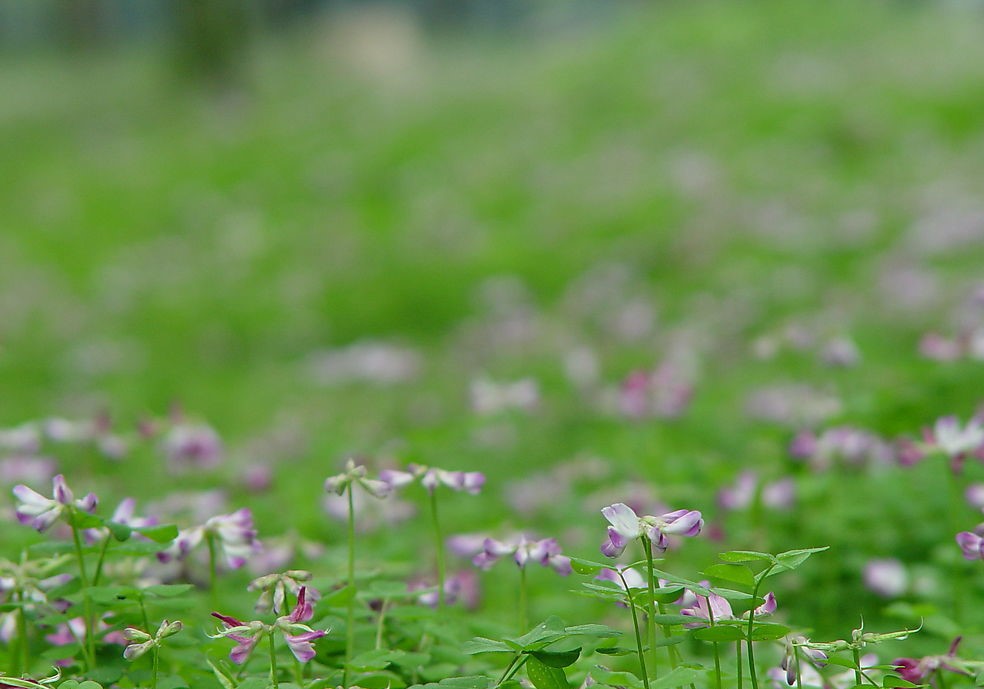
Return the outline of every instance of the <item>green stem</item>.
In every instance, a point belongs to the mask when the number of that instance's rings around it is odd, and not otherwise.
[[[743,689],[742,653],[741,650],[741,642],[739,639],[736,643],[736,657],[737,679],[737,689]]]
[[[936,673],[935,672],[937,681],[938,689],[947,689],[947,686],[942,668],[937,668]]]
[[[217,584],[217,563],[216,548],[213,534],[207,532],[206,541],[208,550],[209,564],[209,586],[212,605],[214,610],[218,610],[219,608],[217,597],[218,593]]]
[[[375,649],[380,650],[382,646],[385,624],[385,617],[388,600],[384,598],[381,603],[380,612],[377,621],[377,626],[375,644]]]
[[[353,589],[349,596],[347,611],[346,644],[345,666],[343,670],[343,685],[348,686],[347,681],[350,663],[354,653],[355,637],[354,619],[355,615],[355,525],[354,502],[352,484],[350,483],[347,488],[348,516],[348,549],[347,580],[348,586]]]
[[[11,674],[14,676],[19,676],[28,669],[29,661],[29,649],[25,611],[23,606],[24,602],[24,596],[19,588],[14,595],[15,599],[21,603],[21,607],[17,609],[16,613],[17,617],[17,627],[18,653],[10,652],[16,659],[16,663]]]
[[[152,685],[152,689],[157,689],[159,673],[159,661],[160,649],[156,642],[153,649],[153,664]]]
[[[647,585],[650,599],[647,614],[647,624],[650,649],[652,654],[653,674],[654,679],[658,678],[658,662],[656,640],[656,609],[654,576],[654,566],[651,548],[651,543],[647,536],[643,535],[641,538],[641,542],[647,561]]]
[[[438,605],[439,609],[444,607],[445,601],[445,593],[444,586],[446,575],[446,567],[443,538],[438,516],[438,512],[436,490],[430,491],[430,509],[435,539],[436,553],[438,595]]]
[[[74,512],[70,512],[70,523],[82,587],[84,613],[85,635],[81,645],[87,668],[91,670],[94,666],[95,661],[94,626],[89,595],[89,582],[85,566],[84,558],[79,530],[76,526]]]
[[[959,592],[967,590],[966,562],[961,558],[954,558],[950,569],[951,573],[952,613],[954,621],[960,624],[963,618],[963,609],[962,600]],[[947,466],[946,471],[949,496],[948,507],[948,514],[950,525],[950,533],[955,534],[962,530],[960,511],[965,502],[961,493],[958,476],[954,474],[952,467]]]
[[[755,615],[755,610],[754,606],[762,583],[775,566],[775,563],[766,568],[763,572],[757,579],[752,594],[753,598],[752,607],[749,611],[749,617],[747,631],[747,639],[748,667],[751,684],[753,689],[758,689],[758,683],[753,646],[752,637]]]
[[[713,647],[715,668],[716,680],[716,685],[717,689],[722,689],[722,676],[719,646],[717,642],[713,642]],[[706,599],[708,611],[709,624],[712,629],[715,625],[715,622],[712,608],[709,596]]]
[[[637,645],[637,649],[643,681],[645,689],[649,689],[649,679],[645,661],[645,656],[642,639],[637,616],[636,606],[630,589],[621,571],[617,569],[613,569],[619,577],[625,590],[632,618]]]
[[[143,621],[144,628],[149,635],[151,633],[151,629],[147,612],[142,592],[138,592],[138,599]]]
[[[857,648],[852,649],[854,664],[855,681],[856,685],[860,685],[863,683],[862,678],[861,666],[860,661],[860,650]]]
[[[527,661],[530,656],[528,655],[523,655],[508,674],[503,681],[507,681],[519,671]]]
[[[800,653],[797,646],[793,646],[795,663],[796,679],[796,683],[797,689],[802,689],[801,661]]]
[[[107,533],[102,545],[97,562],[97,565],[93,579],[93,586],[97,586],[101,577],[103,568],[104,561],[110,541],[112,537],[111,533]]]
[[[528,628],[528,616],[527,605],[528,607],[526,572],[525,567],[521,566],[519,568],[520,579],[519,608],[518,614],[519,616],[519,633],[524,634]]]
[[[274,689],[279,689],[278,672],[275,643],[275,638],[274,634],[271,630],[268,635],[269,641],[270,665],[271,681]]]

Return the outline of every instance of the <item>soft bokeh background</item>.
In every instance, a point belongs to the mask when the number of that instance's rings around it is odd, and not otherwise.
[[[931,559],[926,542],[953,551],[952,534],[934,531],[947,499],[939,470],[867,474],[837,506],[835,482],[799,496],[807,507],[780,519],[770,536],[717,518],[714,494],[748,467],[771,479],[802,471],[786,451],[795,431],[848,423],[888,437],[912,435],[944,412],[970,416],[981,397],[979,329],[984,322],[984,7],[979,3],[854,2],[468,3],[115,3],[4,3],[0,8],[0,426],[55,415],[84,419],[106,410],[121,428],[176,405],[213,425],[227,442],[227,461],[217,473],[183,478],[182,485],[240,490],[244,466],[275,467],[272,495],[256,500],[261,533],[289,525],[329,541],[342,536],[318,508],[323,480],[347,454],[488,472],[490,498],[452,498],[460,530],[488,529],[489,516],[563,536],[572,523],[598,523],[596,531],[569,531],[566,546],[591,557],[604,530],[596,509],[619,498],[620,482],[650,482],[661,500],[703,508],[720,532],[742,534],[730,547],[841,545],[828,576],[854,588],[839,599],[827,588],[826,612],[849,599],[868,612],[879,606],[859,585],[866,558],[892,554],[916,565]],[[577,491],[555,495],[533,490],[525,514],[510,500],[525,479],[575,457],[583,462]],[[90,478],[108,489],[153,495],[159,488],[139,456]],[[623,393],[634,370],[661,371],[655,407],[636,410]]]

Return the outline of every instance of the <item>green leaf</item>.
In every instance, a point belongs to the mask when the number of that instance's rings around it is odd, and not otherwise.
[[[588,575],[596,574],[603,570],[612,568],[612,565],[608,564],[599,563],[579,558],[570,558],[572,570],[577,574]]]
[[[102,527],[104,524],[104,520],[100,517],[96,515],[87,513],[77,509],[73,510],[72,520],[75,528],[81,529],[85,529]]]
[[[751,641],[762,641],[775,640],[785,636],[792,630],[784,625],[772,623],[756,624],[752,628]]]
[[[754,586],[754,574],[748,567],[738,564],[713,564],[705,569],[703,573],[710,578],[718,579],[739,584],[750,588]]]
[[[730,625],[718,625],[714,627],[706,627],[693,630],[691,633],[694,638],[702,641],[715,642],[728,642],[744,640],[745,636],[743,630],[736,626]]]
[[[461,650],[464,654],[471,655],[482,653],[496,653],[501,652],[514,653],[521,649],[512,647],[504,642],[481,637],[476,637],[462,644]]]
[[[176,526],[172,524],[165,524],[163,525],[157,525],[137,527],[133,527],[133,530],[141,534],[147,538],[159,544],[168,543],[178,537],[178,530]]]
[[[561,668],[566,667],[574,663],[580,657],[581,647],[565,651],[549,651],[543,650],[530,652],[530,655],[545,665],[556,668]]]
[[[149,594],[155,597],[166,598],[173,598],[184,594],[192,590],[195,586],[188,584],[159,584],[146,587],[142,590],[144,594]]]
[[[116,540],[121,542],[129,539],[132,533],[132,529],[130,526],[111,521],[106,521],[105,525]]]
[[[748,601],[754,597],[749,593],[718,587],[712,587],[711,592],[732,602]],[[763,599],[759,599],[760,603]]]
[[[319,607],[344,607],[356,595],[356,587],[347,585],[325,594],[318,603]]]
[[[190,686],[188,682],[178,675],[168,675],[159,678],[157,685],[157,689],[189,689]],[[280,684],[281,689],[286,689],[287,685],[284,683]]]
[[[653,620],[660,625],[676,625],[691,624],[695,621],[693,617],[679,614],[658,614],[653,616]]]
[[[545,664],[535,657],[530,657],[526,664],[527,675],[530,680],[537,689],[569,689],[569,685],[563,669]]]
[[[605,655],[618,656],[628,655],[637,653],[637,650],[632,648],[619,647],[596,648],[595,652]],[[670,637],[675,639],[681,637]]]
[[[883,687],[886,689],[894,689],[898,688],[905,689],[915,689],[921,685],[919,685],[906,680],[899,676],[890,674],[884,676],[883,681]]]
[[[139,591],[133,587],[115,586],[98,586],[87,589],[87,594],[93,602],[104,605],[113,605],[125,600],[132,600],[139,597]]]
[[[222,685],[223,689],[235,689],[235,684],[231,675],[226,674],[209,659],[205,659],[207,663],[212,670],[218,682]]]
[[[270,680],[253,677],[254,678],[248,678],[237,685],[237,689],[268,689]]]
[[[627,689],[643,689],[644,685],[642,681],[632,673],[626,672],[614,672],[596,665],[591,671],[592,677],[599,683],[607,686],[624,687]]]
[[[767,553],[752,551],[743,551],[737,550],[720,553],[718,557],[725,562],[732,563],[738,563],[756,561],[774,562],[774,556]]]
[[[829,550],[829,545],[824,547],[792,550],[781,553],[776,556],[776,560],[780,566],[776,568],[776,572],[783,571],[790,571],[797,568],[807,560],[813,554]]]
[[[694,683],[702,674],[703,670],[693,667],[681,666],[674,669],[669,673],[650,683],[650,689],[669,689],[683,686]]]
[[[602,624],[585,624],[566,627],[563,632],[570,635],[585,636],[599,638],[609,638],[622,635],[622,632]]]

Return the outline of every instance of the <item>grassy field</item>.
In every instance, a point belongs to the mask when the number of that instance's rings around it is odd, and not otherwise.
[[[981,401],[981,363],[970,356],[942,363],[920,355],[920,339],[929,331],[951,338],[984,325],[984,16],[975,6],[841,2],[672,3],[618,15],[597,25],[431,40],[396,16],[343,40],[326,22],[263,41],[238,88],[211,93],[172,81],[152,49],[76,58],[8,57],[1,73],[0,426],[51,416],[83,418],[107,409],[120,429],[177,404],[213,425],[227,443],[227,460],[216,472],[170,478],[150,447],[115,465],[72,451],[57,458],[73,483],[146,501],[174,488],[227,487],[230,504],[253,506],[261,538],[291,528],[341,553],[344,529],[321,511],[322,483],[353,452],[380,466],[409,461],[488,474],[487,496],[453,496],[446,507],[456,533],[531,529],[561,538],[567,551],[595,559],[604,524],[597,510],[645,482],[664,503],[701,509],[730,548],[834,547],[786,592],[820,636],[845,633],[859,616],[881,621],[885,602],[863,588],[860,574],[869,558],[894,556],[921,572],[958,565],[947,510],[964,529],[974,526],[973,510],[953,507],[940,464],[846,466],[818,475],[788,456],[795,432],[850,425],[892,440],[913,437],[944,413],[969,418]],[[632,372],[665,364],[694,391],[678,418],[628,418],[618,410],[618,389]],[[799,493],[795,511],[726,514],[716,506],[716,492],[748,467],[767,479],[794,476]],[[474,381],[513,382],[535,380],[540,396],[534,407],[479,413],[470,402]],[[517,486],[578,458],[585,473],[568,490],[516,511]],[[419,545],[385,531],[366,537],[368,559],[409,569]],[[591,607],[545,578],[535,581],[534,617]],[[509,620],[512,592],[504,579],[485,582],[491,616]],[[256,496],[243,485],[245,466],[272,467],[273,488]],[[722,543],[703,540],[679,557],[707,562]],[[984,469],[972,462],[961,481],[980,479]],[[952,597],[941,583],[933,600],[943,607]],[[11,532],[11,548],[30,538]],[[965,594],[979,604],[980,585]]]

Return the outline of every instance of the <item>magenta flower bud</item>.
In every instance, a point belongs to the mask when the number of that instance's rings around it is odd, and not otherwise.
[[[961,532],[956,535],[956,541],[960,548],[965,559],[970,560],[984,559],[984,539],[976,533],[972,532]]]

